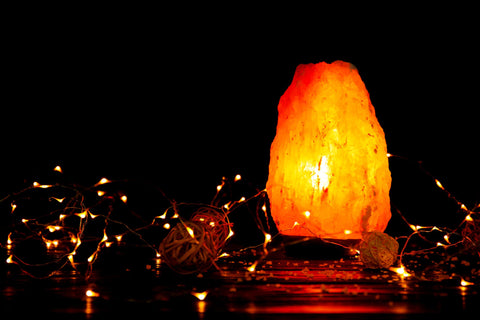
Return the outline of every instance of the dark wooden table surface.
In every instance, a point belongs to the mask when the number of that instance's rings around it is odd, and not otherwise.
[[[394,272],[386,270],[378,271],[365,269],[359,259],[321,260],[309,260],[287,257],[284,251],[279,250],[260,262],[254,272],[246,270],[258,257],[259,251],[247,250],[238,255],[222,258],[218,262],[221,272],[214,270],[198,276],[183,276],[175,274],[157,259],[143,257],[136,248],[133,255],[120,250],[111,250],[96,262],[91,277],[87,279],[77,271],[67,267],[52,277],[45,279],[34,279],[24,274],[14,265],[3,265],[1,271],[1,314],[18,317],[29,314],[47,315],[51,318],[74,319],[93,319],[144,318],[149,317],[164,318],[194,318],[205,319],[226,316],[230,318],[331,318],[400,319],[446,317],[475,318],[474,312],[480,307],[480,288],[474,285],[462,286],[456,281],[420,281],[414,278],[402,278]]]

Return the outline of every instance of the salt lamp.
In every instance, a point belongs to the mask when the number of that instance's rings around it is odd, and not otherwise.
[[[391,183],[391,175],[389,171],[385,135],[377,119],[367,90],[356,68],[352,64],[341,61],[336,61],[330,64],[323,62],[316,64],[299,65],[296,69],[292,82],[280,99],[278,107],[278,119],[276,135],[271,145],[268,181],[266,187],[270,202],[271,214],[281,234],[296,236],[311,236],[326,239],[361,239],[366,232],[384,231],[391,216],[389,194]]]

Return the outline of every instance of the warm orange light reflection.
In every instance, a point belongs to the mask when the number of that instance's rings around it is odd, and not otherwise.
[[[191,227],[185,226],[186,229],[189,234],[192,238],[195,238],[193,229],[189,228]]]
[[[111,181],[104,177],[102,178],[101,178],[97,184],[94,185],[96,186],[104,184],[112,182]]]
[[[100,294],[90,289],[88,289],[85,293],[86,296],[89,297],[99,297],[100,295]]]
[[[205,291],[201,292],[192,292],[192,295],[196,297],[197,299],[201,301],[205,300],[206,296],[208,295],[208,291]]]
[[[57,226],[51,225],[52,226],[47,226],[47,230],[48,228],[49,232],[53,232],[52,233],[61,229],[62,228],[61,226]]]
[[[403,278],[404,277],[410,277],[411,275],[412,274],[408,273],[404,267],[405,266],[400,266],[402,267],[391,267],[390,270],[395,272]]]
[[[256,261],[251,265],[246,269],[250,272],[254,272],[256,269],[258,262],[259,261]]]
[[[85,219],[87,216],[88,211],[84,211],[80,213],[75,214],[82,219]]]
[[[60,203],[62,203],[65,199],[66,198],[62,198],[50,197],[50,199],[54,200]]]
[[[473,285],[475,284],[472,282],[467,281],[463,279],[461,281],[461,286],[463,287]]]
[[[36,181],[34,182],[33,183],[33,187],[36,188],[49,188],[53,186],[51,185],[43,185],[39,183]]]
[[[435,179],[435,182],[438,187],[443,190],[444,190],[444,188],[440,181],[437,179]]]

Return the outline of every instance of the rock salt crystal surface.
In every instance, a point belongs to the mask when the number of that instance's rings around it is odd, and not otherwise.
[[[384,133],[377,119],[366,88],[356,68],[351,64],[339,60],[329,64],[324,62],[298,66],[291,84],[281,98],[278,107],[278,117],[277,132],[271,147],[267,191],[270,201],[272,215],[280,233],[288,235],[312,236],[336,239],[361,239],[363,232],[384,231],[391,216],[389,194],[391,183],[391,176],[388,166],[387,149]]]

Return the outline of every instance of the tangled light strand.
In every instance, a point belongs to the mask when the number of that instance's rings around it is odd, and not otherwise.
[[[6,254],[6,263],[18,265],[22,271],[33,277],[40,278],[50,277],[65,267],[70,266],[87,277],[91,275],[94,264],[104,249],[121,242],[125,235],[133,235],[174,271],[183,274],[203,272],[213,266],[219,269],[216,262],[219,257],[229,255],[223,251],[227,240],[233,236],[232,225],[228,218],[238,207],[250,208],[246,205],[254,200],[255,208],[252,213],[257,227],[264,236],[264,241],[256,246],[249,246],[239,249],[236,253],[249,253],[248,249],[261,249],[261,256],[245,268],[252,273],[272,253],[282,249],[285,244],[271,246],[272,240],[278,235],[270,226],[266,190],[259,191],[247,199],[229,200],[223,192],[225,187],[242,179],[238,174],[233,181],[223,177],[211,204],[178,203],[162,194],[171,204],[162,214],[136,228],[113,215],[120,208],[137,218],[139,217],[127,207],[127,196],[120,192],[105,192],[102,187],[116,182],[103,178],[91,187],[85,188],[73,185],[35,183],[0,200],[0,204],[7,203],[10,209],[11,228],[0,243]],[[445,188],[442,183],[427,171],[420,162],[415,162],[418,166],[446,196],[454,201],[463,215],[463,220],[454,227],[413,225],[396,206],[392,205],[394,210],[412,230],[410,234],[395,238],[401,243],[397,268],[389,268],[402,276],[413,276],[422,280],[439,280],[438,274],[432,275],[439,265],[451,261],[461,261],[464,254],[480,257],[480,204],[470,209]],[[20,215],[25,211],[26,202],[34,200],[37,193],[50,205],[45,214],[33,217]],[[144,239],[142,235],[144,230],[157,227],[169,233],[156,243]],[[439,250],[449,253],[438,262],[427,267],[420,267],[411,262],[421,256],[431,259],[438,254]],[[34,251],[21,250],[25,243],[41,244],[43,256],[37,261],[26,254]],[[477,283],[480,274],[461,275],[462,284]],[[404,157],[388,154],[389,158],[412,161]],[[194,211],[190,216],[182,214],[188,208]],[[441,236],[441,240],[432,240],[432,235]],[[96,233],[89,230],[97,224]],[[443,274],[443,279],[453,275]],[[90,204],[93,194],[96,199]],[[420,240],[424,246],[417,245]]]
[[[46,278],[51,277],[68,265],[88,278],[92,275],[93,266],[102,251],[116,243],[120,244],[125,235],[132,234],[154,253],[157,259],[161,257],[166,264],[179,273],[190,273],[204,271],[214,265],[227,241],[233,234],[228,214],[264,193],[260,192],[248,199],[242,197],[238,200],[220,204],[222,187],[229,183],[234,183],[242,179],[238,174],[232,182],[223,177],[211,205],[191,203],[181,203],[168,199],[161,190],[161,193],[171,204],[162,215],[154,217],[152,222],[133,229],[129,224],[113,217],[117,211],[127,212],[138,219],[134,212],[128,209],[126,195],[121,192],[106,192],[102,187],[118,182],[103,178],[93,186],[86,188],[75,185],[53,184],[42,184],[35,182],[29,187],[0,199],[0,204],[9,201],[11,226],[5,242],[0,242],[0,246],[7,254],[6,263],[16,265],[24,272],[33,278]],[[143,238],[142,231],[163,225],[164,230],[172,229],[159,247]],[[30,201],[36,200],[55,204],[54,209],[48,208],[45,214],[32,217],[24,215]],[[198,207],[190,221],[185,221],[179,213],[184,207]],[[119,226],[121,230],[111,231],[113,226]],[[56,166],[55,171],[63,173],[62,169]],[[188,267],[177,267],[186,263]],[[180,248],[179,243],[188,248]]]
[[[161,256],[169,267],[176,272],[182,274],[187,274],[203,272],[210,268],[217,258],[217,247],[213,236],[205,227],[204,223],[193,221],[187,221],[178,224],[172,229],[164,240],[160,243],[159,251]]]

